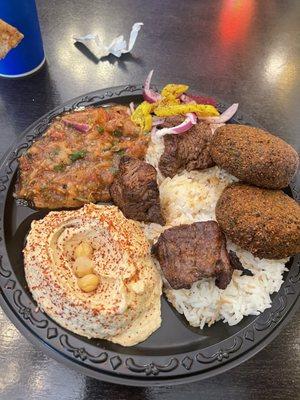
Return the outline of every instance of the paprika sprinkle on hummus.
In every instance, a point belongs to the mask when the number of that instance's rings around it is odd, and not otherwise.
[[[125,346],[131,346],[144,340],[161,325],[160,311],[161,279],[150,255],[149,244],[140,227],[135,221],[126,219],[116,206],[87,204],[79,210],[51,212],[42,220],[33,221],[24,252],[25,275],[30,290],[39,307],[58,323],[73,332],[91,338],[103,338]]]

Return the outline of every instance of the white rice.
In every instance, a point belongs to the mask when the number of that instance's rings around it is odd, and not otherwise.
[[[160,171],[158,167],[159,160],[164,150],[164,145],[163,138],[157,138],[154,136],[152,136],[151,140],[148,147],[147,153],[145,159],[146,162],[154,166],[157,171],[157,179],[158,183],[161,183],[164,179],[164,178]]]
[[[218,320],[222,320],[230,325],[234,325],[240,322],[245,315],[257,315],[271,305],[270,295],[278,290],[283,282],[283,276],[287,259],[279,260],[258,259],[248,252],[227,240],[227,248],[235,251],[240,259],[244,267],[252,271],[254,276],[241,276],[241,271],[234,271],[232,281],[224,291],[216,286],[213,278],[199,280],[192,285],[191,289],[165,289],[166,296],[179,313],[183,314],[192,326],[203,328],[205,324],[211,325]],[[172,226],[200,221],[215,220],[215,206],[224,188],[229,184],[237,179],[217,167],[210,168],[202,171],[183,172],[171,178],[165,178],[159,173],[158,162],[163,150],[163,144],[162,139],[151,143],[148,149],[146,160],[157,169],[161,203],[167,226],[163,227],[157,224],[142,224],[146,235],[151,244],[155,242],[163,231]]]

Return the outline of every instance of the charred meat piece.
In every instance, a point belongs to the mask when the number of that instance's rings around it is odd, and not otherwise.
[[[163,225],[165,222],[161,212],[158,186],[156,180],[156,171],[154,167],[147,163],[127,156],[121,158],[119,166],[119,171],[110,189],[111,196],[114,202],[121,210],[126,217],[134,220],[148,222],[154,222]]]
[[[236,270],[242,271],[241,277],[245,275],[248,276],[253,276],[253,274],[251,270],[244,268],[239,258],[235,252],[231,250],[228,252],[230,262],[233,268]]]
[[[164,136],[164,142],[165,148],[159,162],[159,169],[164,176],[173,177],[179,170],[186,169],[187,171],[196,170],[202,170],[214,166],[215,164],[210,155],[209,146],[212,135],[209,126],[205,123],[199,123],[195,125],[188,131],[182,134],[168,134]],[[182,121],[174,118],[170,121],[168,118],[164,124],[165,127],[174,126]]]
[[[163,123],[159,125],[159,127],[164,128],[171,128],[180,124],[184,121],[186,117],[182,115],[175,115],[177,116],[173,116],[165,118]]]
[[[217,286],[221,289],[225,289],[231,280],[233,269],[230,263],[226,247],[226,240],[216,221],[208,221],[206,222],[197,222],[190,225],[184,225],[178,226],[168,229],[161,234],[156,244],[152,247],[152,251],[158,260],[163,273],[170,286],[175,289],[190,288],[192,284],[202,278],[215,277]]]

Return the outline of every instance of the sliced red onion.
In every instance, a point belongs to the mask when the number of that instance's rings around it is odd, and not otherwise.
[[[188,94],[184,94],[180,96],[180,100],[184,103],[199,104],[203,104],[216,106],[217,104],[217,103],[214,98],[200,96],[196,95]]]
[[[82,123],[66,119],[62,119],[63,122],[67,125],[74,128],[75,129],[81,132],[83,132],[85,133],[89,131],[90,127],[88,124],[84,123]]]
[[[129,105],[131,115],[134,111],[135,109],[134,103],[132,101]]]
[[[213,123],[209,123],[209,126],[211,130],[212,134],[214,134],[217,128],[218,129],[220,127],[225,125],[225,123],[221,123],[217,124]]]
[[[195,100],[193,100],[190,96],[183,94],[180,96],[180,100],[184,103],[197,104]]]
[[[198,116],[199,119],[206,121],[209,123],[219,124],[224,123],[231,119],[234,115],[236,112],[238,108],[238,103],[234,103],[233,105],[229,107],[226,111],[221,114],[221,115],[213,117],[204,117]]]
[[[150,131],[151,140],[154,142],[156,142],[157,137],[156,135],[157,127],[155,126],[153,126],[151,132]]]
[[[160,118],[156,116],[153,116],[152,119],[152,126],[162,125],[164,123],[165,119],[166,118]]]
[[[168,128],[164,128],[156,131],[155,136],[157,137],[161,137],[167,134],[178,134],[183,133],[187,131],[194,125],[197,123],[197,118],[195,114],[193,113],[187,113],[186,115],[187,117],[182,123],[174,127]]]
[[[187,113],[187,115],[186,113],[187,117],[189,117],[193,125],[195,125],[197,122],[197,117],[195,113]]]
[[[203,104],[212,105],[216,107],[217,106],[217,102],[214,98],[203,96],[201,96],[190,94],[187,95],[192,98],[198,104]]]
[[[145,101],[147,101],[150,103],[154,103],[157,101],[161,99],[161,95],[151,89],[150,88],[151,79],[154,71],[152,70],[151,70],[146,79],[144,85],[143,96]]]

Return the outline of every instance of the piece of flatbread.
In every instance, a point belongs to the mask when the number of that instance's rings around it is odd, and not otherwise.
[[[0,20],[0,60],[4,58],[11,49],[16,47],[20,42],[23,38],[25,36],[14,27],[10,25],[1,19]]]

